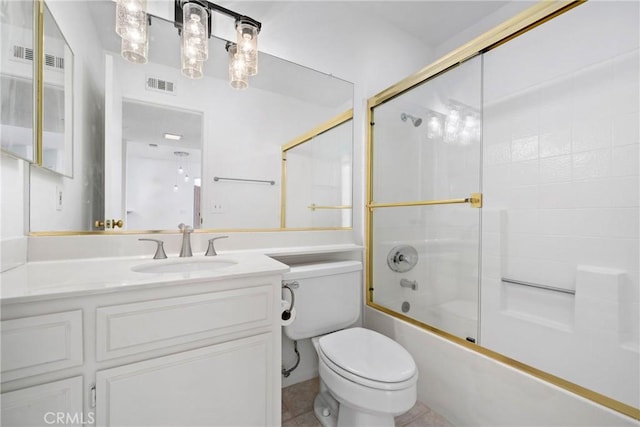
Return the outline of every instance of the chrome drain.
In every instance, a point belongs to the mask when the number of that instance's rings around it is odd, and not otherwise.
[[[403,313],[405,313],[409,312],[411,307],[410,308],[410,303],[406,301],[404,301],[401,306],[401,309]]]

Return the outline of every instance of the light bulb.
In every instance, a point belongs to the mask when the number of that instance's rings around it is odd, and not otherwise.
[[[173,191],[175,192],[179,191],[177,190],[179,189],[177,184],[175,184],[173,188]]]
[[[189,182],[189,175],[187,174],[185,174],[184,179],[185,182]]]
[[[178,174],[183,174],[184,172],[183,168],[182,167],[181,165],[178,169]]]

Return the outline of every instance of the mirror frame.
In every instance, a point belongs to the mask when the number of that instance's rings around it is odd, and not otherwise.
[[[570,10],[584,3],[587,0],[572,0],[568,1],[554,0],[538,3],[444,56],[417,72],[368,99],[367,110],[366,164],[366,207],[365,254],[366,264],[365,273],[366,305],[390,316],[404,321],[477,353],[502,363],[630,417],[640,421],[640,409],[617,400],[489,349],[475,344],[430,325],[389,309],[373,302],[373,212],[375,208],[373,197],[373,138],[374,108],[445,72],[470,58],[493,49]]]
[[[295,228],[286,228],[286,226],[287,167],[287,155],[288,151],[298,146],[310,141],[314,138],[339,126],[353,119],[353,109],[350,109],[319,125],[308,132],[294,139],[288,143],[282,146],[281,169],[281,202],[280,229],[285,230],[291,230]],[[351,230],[352,226],[348,227],[315,227],[309,228],[315,230]],[[349,206],[323,206],[322,209],[352,209],[352,214],[351,222],[353,226],[353,205]],[[352,135],[352,154],[353,152],[353,133]],[[353,186],[352,188],[352,205],[353,203]],[[352,164],[353,162],[353,154],[352,156]]]

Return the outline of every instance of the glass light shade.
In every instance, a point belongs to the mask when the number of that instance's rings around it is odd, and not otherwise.
[[[238,53],[236,44],[228,44],[227,47],[229,63],[229,82],[231,87],[235,89],[244,89],[248,88],[248,76],[246,70],[245,57]]]
[[[252,23],[240,20],[236,22],[237,39],[238,53],[243,56],[245,64],[246,74],[250,76],[256,75],[258,71],[258,28],[254,25]]]
[[[181,69],[183,75],[192,79],[199,79],[203,77],[203,61],[198,60],[186,57],[183,54],[182,59],[182,65]]]
[[[122,37],[121,48],[121,53],[122,57],[129,61],[133,63],[140,64],[144,64],[148,62],[148,40],[140,42],[133,42]]]
[[[139,43],[147,41],[147,21],[146,8],[147,4],[146,0],[117,0],[116,9],[116,31],[119,36],[132,42]]]
[[[195,3],[186,3],[183,7],[182,49],[182,55],[200,61],[206,60],[208,56],[208,11],[203,7]]]

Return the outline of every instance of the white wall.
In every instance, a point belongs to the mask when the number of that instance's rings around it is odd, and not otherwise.
[[[0,156],[0,184],[1,192],[0,229],[0,271],[4,271],[22,264],[27,261],[27,241],[25,234],[28,224],[23,207],[28,196],[28,175],[29,165],[23,160],[13,158],[3,152]]]

